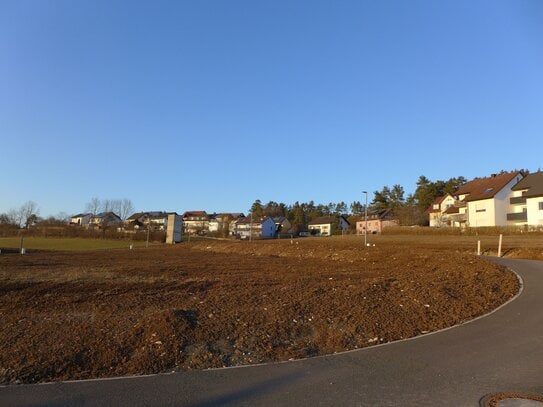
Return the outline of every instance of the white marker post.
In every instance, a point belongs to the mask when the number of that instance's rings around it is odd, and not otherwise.
[[[502,245],[502,239],[503,235],[501,234],[500,233],[499,238],[498,253],[498,257],[501,257]]]
[[[477,255],[480,256],[481,254],[481,242],[482,241],[478,240],[477,249]]]

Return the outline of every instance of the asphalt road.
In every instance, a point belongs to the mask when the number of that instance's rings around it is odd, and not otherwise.
[[[305,406],[477,406],[484,394],[500,392],[543,393],[543,262],[520,260],[495,259],[518,273],[524,281],[523,291],[516,299],[491,314],[461,326],[413,339],[345,353],[299,361],[266,365],[203,371],[193,371],[144,377],[4,387],[0,389],[0,406],[69,406],[74,405],[97,406],[225,406],[229,405],[266,406],[288,405]]]

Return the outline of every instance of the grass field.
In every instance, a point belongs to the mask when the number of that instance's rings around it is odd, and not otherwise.
[[[420,247],[448,247],[453,250],[471,251],[476,254],[478,240],[481,240],[482,254],[496,255],[498,244],[498,235],[444,235],[430,234],[426,235],[418,234],[409,235],[405,234],[391,235],[368,235],[368,242],[378,244],[396,245],[398,249],[415,244]],[[26,237],[23,246],[28,250],[78,251],[108,249],[117,249],[128,248],[131,243],[135,247],[145,247],[145,241],[110,240],[105,239],[67,238],[48,238]],[[540,254],[531,258],[543,258],[543,235],[527,233],[526,234],[504,235],[503,240],[502,254],[507,255],[516,250],[528,250],[535,251]],[[337,242],[341,245],[348,242],[354,244],[358,243],[363,246],[364,236],[346,235],[345,237],[337,236],[326,238],[310,238],[296,239],[301,245],[306,241],[323,239],[329,243]],[[0,248],[9,249],[19,249],[21,242],[19,237],[10,237],[8,238],[0,238]],[[213,239],[198,237],[191,237],[190,242],[185,240],[184,244],[197,244],[198,242],[213,241]],[[231,242],[251,247],[251,243],[231,240]],[[160,247],[160,243],[149,243]]]
[[[28,250],[58,250],[77,251],[88,250],[111,249],[128,248],[131,243],[135,247],[146,246],[144,241],[130,241],[118,240],[96,239],[66,238],[43,238],[29,237],[24,239],[22,246]],[[9,238],[0,238],[0,248],[20,248],[21,244],[21,239],[17,237],[11,237]]]

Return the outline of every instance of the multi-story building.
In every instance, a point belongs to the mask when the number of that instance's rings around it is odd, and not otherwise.
[[[507,216],[508,224],[514,226],[528,226],[539,227],[543,226],[543,172],[539,171],[538,172],[526,175],[526,177],[520,180],[517,184],[512,187],[512,195],[509,200],[510,206]]]
[[[367,222],[365,218],[357,221],[356,224],[356,230],[357,234],[363,234],[367,227],[367,233],[381,233],[385,228],[393,226],[399,226],[399,222],[394,215],[393,211],[390,209],[385,209],[383,210],[374,210],[368,211],[367,218]]]
[[[234,234],[237,238],[244,239],[262,239],[275,237],[276,229],[276,225],[272,218],[268,217],[260,218],[249,216],[247,217],[240,218],[234,222]]]
[[[183,225],[183,233],[193,235],[198,234],[200,235],[208,233],[209,221],[209,217],[206,211],[187,211],[182,215]]]
[[[457,199],[453,206],[449,207],[445,212],[448,217],[449,223],[453,226],[483,227],[508,226],[507,214],[510,209],[510,199],[513,195],[512,187],[518,183],[524,176],[520,171],[510,172],[511,173],[493,174],[492,176],[483,178],[477,178],[462,185],[456,193]]]

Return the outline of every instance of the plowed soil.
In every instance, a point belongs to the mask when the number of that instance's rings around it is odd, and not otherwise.
[[[458,324],[494,309],[518,292],[519,284],[514,274],[471,254],[437,247],[380,243],[375,247],[364,247],[360,239],[306,239],[290,241],[225,242],[213,241],[145,249],[80,252],[36,252],[25,255],[3,254],[0,258],[0,383],[26,383],[153,373],[185,369],[199,369],[303,358],[358,348],[410,337]]]

